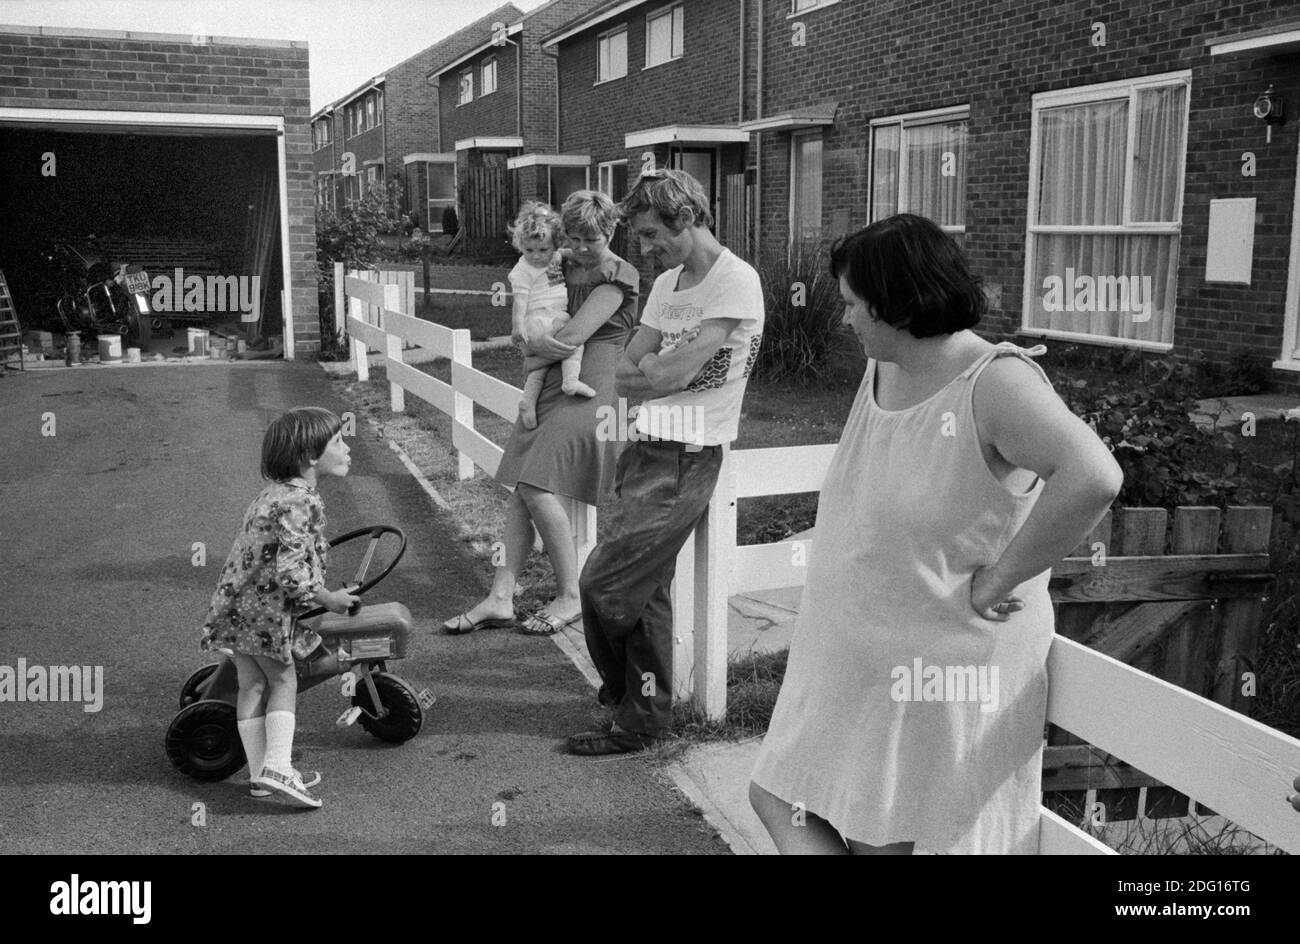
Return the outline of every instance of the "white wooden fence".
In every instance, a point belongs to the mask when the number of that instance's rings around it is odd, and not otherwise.
[[[1300,816],[1286,800],[1294,778],[1300,774],[1300,742],[1238,713],[1057,634],[1047,659],[1050,682],[1047,720],[1203,804],[1240,827],[1293,854],[1300,851]],[[725,454],[719,482],[704,521],[678,560],[678,583],[685,591],[675,596],[675,629],[679,650],[674,669],[697,674],[683,680],[711,718],[725,715],[727,606],[730,595],[756,590],[803,586],[816,539],[747,546],[736,546],[736,501],[741,498],[820,491],[835,446],[817,446],[733,451]],[[1111,849],[1045,808],[1041,812],[1040,854],[1114,854]]]
[[[413,302],[403,300],[404,288],[399,284],[383,284],[354,272],[345,275],[342,264],[335,264],[336,311],[347,311],[345,323],[350,339],[352,358],[359,380],[369,380],[368,350],[373,349],[385,354],[383,362],[390,386],[390,407],[395,413],[404,411],[407,390],[447,414],[451,418],[453,445],[458,455],[458,479],[473,478],[475,465],[493,476],[499,465],[504,450],[475,429],[473,409],[476,403],[513,424],[517,416],[521,390],[472,367],[470,331],[463,329],[450,329],[399,310],[404,303],[414,312]],[[596,542],[596,508],[561,497],[566,502],[580,567]],[[451,361],[451,384],[444,382],[404,362],[403,350],[412,347],[425,348]]]
[[[1300,814],[1285,800],[1300,769],[1300,741],[1059,635],[1053,639],[1048,661],[1050,684],[1047,720],[1214,810],[1218,814],[1291,854],[1300,853]],[[817,446],[725,451],[718,485],[705,517],[679,557],[674,591],[675,641],[675,686],[679,695],[689,692],[711,718],[723,717],[726,705],[728,597],[745,591],[802,586],[816,539],[747,546],[736,545],[736,501],[741,498],[820,491],[835,446]],[[474,465],[494,474],[503,451],[473,428],[474,402],[513,423],[521,390],[472,368],[468,331],[448,329],[398,311],[400,288],[344,275],[336,268],[339,312],[347,297],[347,322],[358,379],[368,379],[367,349],[384,352],[393,410],[404,409],[404,390],[415,394],[451,416],[461,478],[472,478]],[[1041,809],[1041,854],[1113,854],[1111,849],[1045,808]],[[428,348],[451,360],[451,384],[444,383],[402,362],[403,342]],[[577,504],[571,511],[575,540],[583,560],[595,542],[595,508]]]

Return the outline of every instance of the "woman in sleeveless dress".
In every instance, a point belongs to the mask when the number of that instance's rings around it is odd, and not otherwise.
[[[581,619],[577,559],[566,511],[558,495],[595,506],[612,485],[616,444],[598,437],[602,416],[616,404],[614,368],[636,325],[640,278],[633,266],[610,251],[609,242],[620,219],[618,208],[604,193],[578,190],[566,200],[560,211],[571,250],[563,264],[571,321],[553,336],[541,338],[533,349],[526,349],[525,370],[550,366],[536,405],[536,427],[530,430],[517,420],[494,478],[515,489],[506,508],[505,553],[487,597],[443,624],[443,632],[459,636],[481,628],[515,627],[529,635],[549,635]],[[534,525],[541,536],[556,577],[556,598],[517,626],[513,601],[517,580],[533,542]],[[579,379],[597,392],[590,398],[565,395],[560,362],[579,345],[584,345]]]
[[[1047,661],[1054,617],[1047,587],[1051,567],[1080,543],[1107,510],[1123,483],[1120,468],[1094,433],[1066,408],[1029,355],[1043,352],[985,341],[970,331],[986,309],[985,297],[955,242],[931,221],[904,213],[873,224],[835,245],[830,265],[846,305],[845,319],[869,356],[867,370],[823,485],[805,589],[782,689],[752,776],[751,803],[782,853],[910,853],[915,845],[934,853],[1037,853]]]

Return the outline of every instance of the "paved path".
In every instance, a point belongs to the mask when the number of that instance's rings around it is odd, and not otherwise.
[[[172,770],[161,748],[182,681],[204,659],[197,647],[198,625],[244,509],[260,487],[258,457],[264,423],[288,406],[314,404],[344,410],[316,364],[241,363],[46,370],[0,379],[0,663],[103,665],[103,710],[87,714],[78,703],[0,703],[0,853],[214,852],[504,852],[721,853],[727,849],[644,758],[584,759],[562,753],[562,735],[589,726],[595,701],[590,687],[554,644],[496,630],[454,639],[429,633],[435,622],[467,606],[484,587],[483,567],[467,555],[447,522],[387,448],[362,424],[353,443],[352,475],[323,484],[331,534],[374,522],[397,523],[412,539],[406,559],[370,600],[404,601],[418,620],[411,656],[391,668],[439,697],[420,736],[402,747],[385,746],[357,728],[338,730],[333,721],[346,704],[331,684],[302,694],[299,718],[300,766],[323,771],[322,811],[301,814],[249,799],[235,782],[193,783]],[[207,544],[207,567],[191,566],[193,542]],[[191,826],[193,803],[206,803],[207,828]],[[506,825],[491,826],[493,803],[505,803]],[[56,436],[42,437],[42,415],[53,413]]]

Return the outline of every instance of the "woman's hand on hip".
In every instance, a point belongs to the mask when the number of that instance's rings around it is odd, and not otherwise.
[[[975,572],[971,586],[971,606],[982,618],[993,621],[1004,622],[1014,613],[1024,609],[1024,601],[1019,597],[1007,595],[997,587],[992,569],[988,567],[980,567]]]

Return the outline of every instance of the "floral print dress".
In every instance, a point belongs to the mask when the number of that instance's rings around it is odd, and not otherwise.
[[[298,480],[268,485],[245,512],[242,529],[223,568],[202,630],[201,649],[210,650],[227,649],[252,656],[264,656],[289,665],[295,655],[304,656],[319,644],[319,635],[294,623],[294,615],[311,606],[316,593],[323,588],[328,544],[324,537],[325,517],[323,501],[315,489]]]

